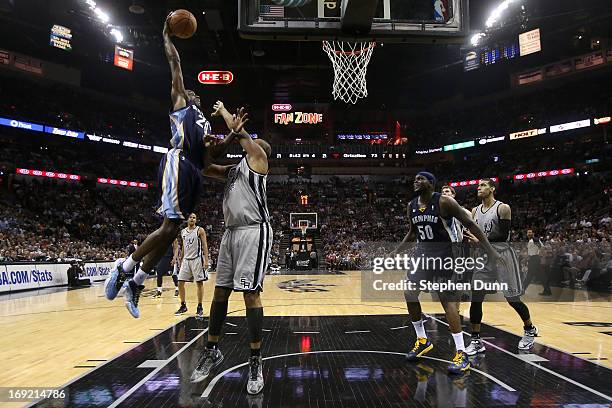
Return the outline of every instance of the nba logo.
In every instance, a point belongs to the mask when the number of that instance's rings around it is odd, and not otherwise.
[[[448,18],[448,0],[434,0],[434,18],[436,22],[446,22]]]

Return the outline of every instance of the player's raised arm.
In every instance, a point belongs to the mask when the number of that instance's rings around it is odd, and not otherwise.
[[[244,108],[239,108],[233,118],[233,122],[230,130],[235,134],[241,146],[247,152],[247,161],[251,169],[259,173],[266,174],[268,171],[268,160],[271,150],[269,144],[262,140],[254,141],[248,132],[244,131],[244,126],[248,121],[248,114],[244,112]]]
[[[229,130],[232,131],[234,126],[234,117],[227,109],[222,101],[217,101],[213,107],[214,110],[212,114],[213,117],[218,117],[218,116],[222,117],[226,124]],[[251,136],[245,128],[243,123],[242,128],[239,133],[245,136]]]
[[[499,258],[499,254],[497,252],[491,245],[487,237],[480,227],[476,224],[468,214],[453,198],[445,196],[440,196],[440,210],[444,217],[454,217],[475,236],[478,241],[484,248],[489,256],[493,259]]]
[[[166,56],[170,66],[172,78],[172,86],[171,95],[173,107],[173,110],[177,110],[185,107],[188,99],[184,85],[180,59],[178,52],[172,42],[169,24],[169,15],[165,22],[163,32],[164,48]]]

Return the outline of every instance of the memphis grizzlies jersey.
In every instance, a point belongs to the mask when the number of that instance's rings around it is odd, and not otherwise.
[[[253,171],[249,166],[245,156],[238,164],[230,169],[225,188],[223,203],[223,209],[225,226],[229,228],[265,223],[268,223],[270,219],[267,203],[267,196],[266,189],[267,175]]]
[[[195,104],[189,101],[185,107],[176,111],[170,113],[170,117],[172,137],[170,142],[171,147],[182,151],[185,157],[199,169],[203,168],[203,159],[205,146],[204,141],[205,136],[211,133],[211,125],[202,112]]]
[[[484,232],[490,242],[510,242],[510,232],[507,236],[501,237],[501,229],[499,223],[499,208],[503,203],[497,200],[488,210],[484,211],[483,203],[476,208],[475,215],[475,222]]]
[[[455,227],[453,229],[453,218],[446,219],[441,217],[439,204],[441,193],[434,193],[427,207],[421,207],[418,201],[418,197],[414,199],[410,202],[410,217],[414,228],[416,232],[417,243],[436,242],[458,242],[458,238]]]
[[[181,238],[183,242],[183,257],[189,260],[198,258],[202,256],[202,248],[200,240],[198,234],[200,227],[196,226],[196,227],[190,231],[188,227],[183,229],[181,232]]]
[[[452,218],[451,220],[450,227],[453,235],[457,237],[457,242],[462,242],[463,240],[463,229],[462,225],[456,218]]]

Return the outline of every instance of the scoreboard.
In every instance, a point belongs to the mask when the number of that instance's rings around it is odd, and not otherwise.
[[[503,60],[508,60],[513,59],[519,56],[519,48],[518,43],[511,43],[500,46],[490,47],[485,47],[480,50],[480,58],[481,64],[486,66],[495,64]]]
[[[51,30],[50,39],[50,45],[57,48],[67,51],[72,51],[71,39],[72,41],[72,33],[70,29],[66,27],[57,24],[52,26]]]

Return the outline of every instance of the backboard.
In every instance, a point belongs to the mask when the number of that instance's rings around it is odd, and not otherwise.
[[[239,0],[239,19],[238,30],[243,38],[266,40],[287,40],[310,41],[330,40],[420,43],[463,43],[469,31],[468,12],[468,0],[379,0],[371,31],[367,34],[358,37],[342,32],[342,13],[347,1],[360,1],[358,0],[311,0],[301,7],[286,7],[280,6],[272,0]]]
[[[318,218],[317,213],[290,213],[290,229],[300,230],[300,226],[306,226],[308,230],[316,230],[318,227]]]

